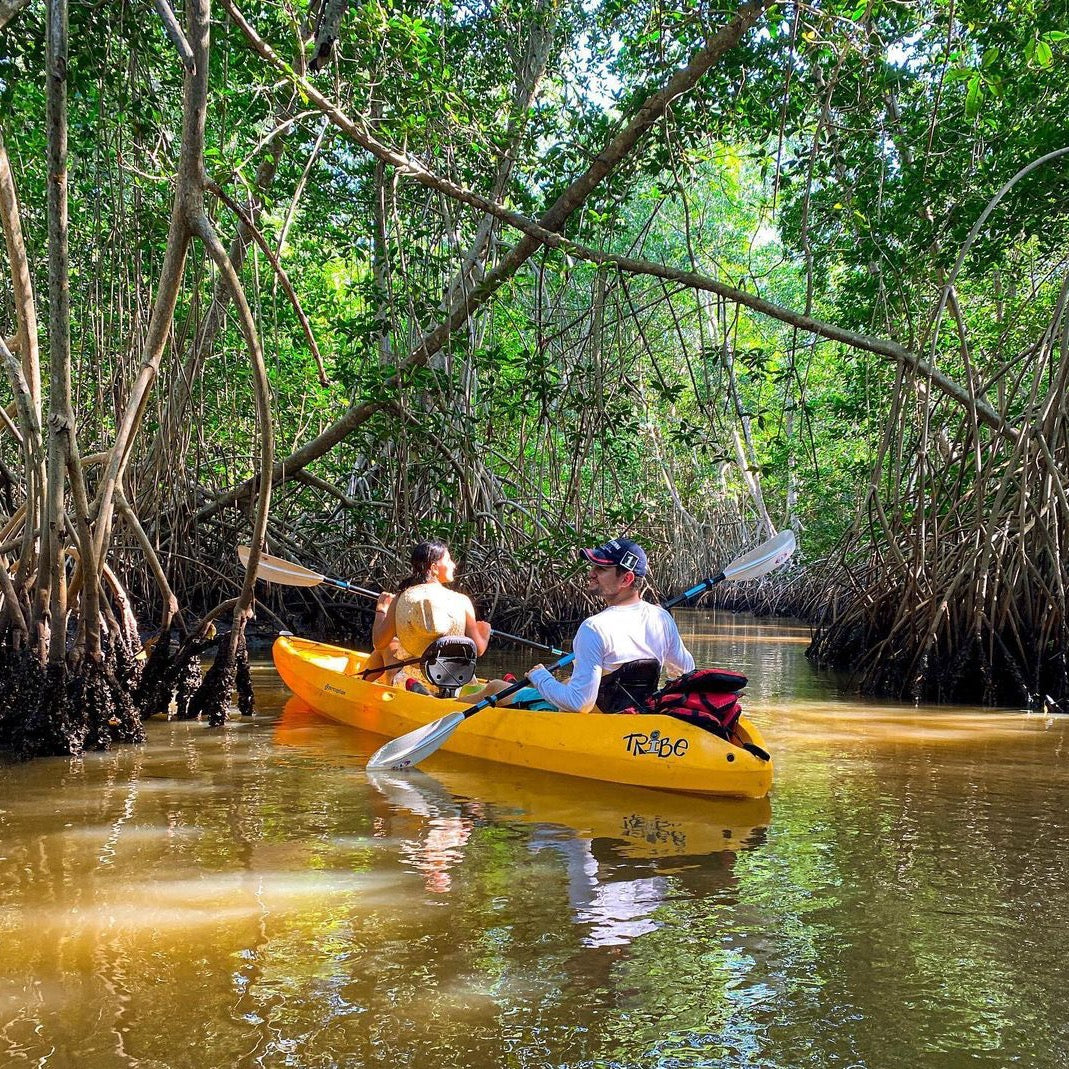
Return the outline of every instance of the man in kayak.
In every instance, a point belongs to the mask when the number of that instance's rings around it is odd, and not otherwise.
[[[581,557],[590,563],[586,590],[604,601],[606,608],[582,621],[573,641],[574,662],[571,677],[565,682],[557,681],[543,665],[537,665],[526,674],[532,686],[544,700],[562,711],[589,712],[596,707],[603,712],[614,712],[640,701],[655,690],[662,667],[671,677],[694,670],[694,659],[684,645],[672,616],[659,606],[641,599],[649,563],[643,547],[628,538],[615,538],[596,548],[580,550]]]
[[[672,677],[694,670],[694,659],[683,643],[674,620],[666,610],[641,598],[649,563],[642,547],[631,539],[616,538],[595,549],[580,549],[580,556],[590,563],[586,591],[602,599],[607,608],[583,621],[573,641],[573,670],[568,682],[558,682],[541,663],[526,673],[531,685],[506,698],[501,704],[556,711],[613,713],[642,702],[656,690],[662,668]],[[473,705],[515,684],[514,678],[490,680],[481,690],[460,696],[459,700]]]

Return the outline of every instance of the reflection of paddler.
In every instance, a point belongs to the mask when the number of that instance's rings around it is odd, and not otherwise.
[[[440,754],[433,776],[409,772],[391,777],[390,803],[423,816],[455,813],[463,801],[477,800],[490,808],[495,821],[556,825],[584,839],[605,839],[620,858],[673,858],[679,860],[757,845],[772,816],[769,798],[747,799],[704,797],[586,780],[514,766],[490,765],[454,754]],[[374,736],[318,718],[302,700],[291,698],[275,728],[276,743],[308,749],[334,760],[348,754],[354,764],[361,764],[378,743]]]
[[[561,858],[567,874],[569,902],[584,946],[621,946],[660,927],[656,912],[669,894],[670,880],[698,872],[724,886],[732,882],[736,850],[759,841],[761,829],[708,826],[713,835],[702,845],[698,828],[656,811],[658,801],[682,800],[659,792],[625,790],[625,803],[635,803],[637,810],[604,819],[607,836],[600,836],[601,820],[559,819],[567,802],[558,792],[568,786],[563,778],[522,772],[520,789],[529,810],[497,809],[497,820],[520,820],[531,825],[527,847],[533,853],[549,851]],[[368,779],[393,808],[420,814],[427,823],[419,841],[406,844],[401,850],[423,877],[428,891],[440,893],[451,889],[451,870],[463,859],[463,849],[478,818],[491,816],[463,796],[477,793],[497,805],[486,789],[489,783],[454,771],[431,775],[416,769],[400,773],[368,772]],[[699,819],[767,819],[768,800],[704,807],[701,799],[681,799],[690,803]],[[588,797],[581,808],[589,810]]]
[[[469,839],[475,823],[468,806],[463,804],[429,776],[415,770],[403,775],[369,772],[368,780],[390,804],[392,810],[411,813],[422,818],[423,824],[417,837],[404,839],[400,851],[423,877],[426,889],[433,893],[445,893],[452,887],[451,869],[463,860],[463,848]]]

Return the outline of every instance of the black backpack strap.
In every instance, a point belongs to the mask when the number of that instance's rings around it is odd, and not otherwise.
[[[643,706],[656,690],[661,670],[660,662],[654,658],[646,658],[628,662],[602,677],[596,701],[596,707],[604,713],[616,713],[633,706]]]

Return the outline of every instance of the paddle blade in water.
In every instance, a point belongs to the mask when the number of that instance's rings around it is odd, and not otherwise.
[[[466,718],[463,712],[455,712],[430,723],[384,745],[372,755],[367,764],[367,770],[402,770],[414,766],[438,749]]]

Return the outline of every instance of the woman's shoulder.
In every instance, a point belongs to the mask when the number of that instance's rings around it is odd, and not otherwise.
[[[429,582],[421,584],[415,584],[405,590],[398,596],[398,600],[404,599],[409,603],[416,603],[428,601],[443,605],[470,605],[471,601],[466,595],[451,589],[438,582]]]
[[[474,612],[473,604],[469,596],[458,591],[443,588],[448,595],[455,600],[455,604],[461,605],[466,609],[470,609]]]

